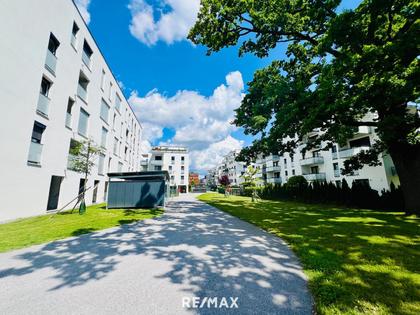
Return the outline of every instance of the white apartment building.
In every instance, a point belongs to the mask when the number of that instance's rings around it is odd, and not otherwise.
[[[392,181],[397,187],[400,183],[391,159],[388,154],[382,154],[380,158],[382,165],[374,167],[365,165],[361,170],[355,172],[351,175],[342,175],[341,170],[344,166],[344,161],[352,156],[356,155],[362,150],[367,150],[377,139],[377,135],[372,127],[359,127],[358,131],[353,138],[347,141],[346,145],[341,147],[336,143],[331,150],[326,151],[322,150],[324,143],[306,152],[304,157],[301,151],[307,143],[311,142],[316,137],[317,131],[307,135],[302,143],[298,147],[293,154],[261,156],[257,159],[256,164],[260,169],[258,176],[262,183],[269,183],[273,184],[286,183],[291,176],[300,175],[304,176],[308,182],[319,181],[333,182],[337,185],[341,185],[342,179],[345,178],[350,187],[354,181],[361,181],[368,182],[371,188],[380,192],[384,189],[389,189]]]
[[[244,181],[242,176],[245,172],[246,168],[246,164],[243,162],[239,162],[235,160],[241,150],[233,150],[227,154],[217,166],[213,169],[208,171],[208,179],[209,185],[219,185],[219,180],[223,175],[227,175],[229,179],[232,186],[237,186],[241,185]]]
[[[150,154],[144,154],[141,163],[143,171],[158,171],[165,170],[169,172],[170,178],[170,183],[171,191],[176,191],[180,193],[187,193],[189,189],[189,153],[187,147],[177,146],[157,146],[153,147]]]
[[[1,85],[0,93],[3,119],[0,132],[2,147],[0,158],[0,221],[41,214],[62,207],[78,195],[84,176],[68,169],[69,147],[77,141],[91,139],[105,150],[98,158],[94,169],[87,183],[87,187],[98,187],[87,192],[86,199],[88,204],[103,202],[107,192],[107,172],[138,171],[140,167],[140,147],[142,127],[126,100],[117,82],[75,5],[71,0],[28,0],[23,1],[0,1],[0,52]]]

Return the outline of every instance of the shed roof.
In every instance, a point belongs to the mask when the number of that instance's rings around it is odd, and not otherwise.
[[[168,171],[148,171],[144,172],[127,172],[109,173],[107,174],[110,179],[116,179],[147,180],[160,179],[165,180],[169,180],[169,175]]]

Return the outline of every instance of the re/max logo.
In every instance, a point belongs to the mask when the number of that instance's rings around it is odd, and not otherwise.
[[[182,301],[182,307],[187,308],[224,308],[229,309],[234,308],[238,308],[238,297],[228,297],[230,298],[222,297],[221,298],[215,297],[202,297],[204,298],[196,297],[184,297]]]

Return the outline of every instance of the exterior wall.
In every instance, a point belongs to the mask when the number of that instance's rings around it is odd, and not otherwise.
[[[352,139],[349,139],[346,146],[341,147],[336,143],[336,153],[331,149],[327,151],[320,150],[325,144],[317,148],[307,151],[304,157],[301,153],[307,139],[296,149],[293,155],[287,153],[281,156],[276,155],[266,156],[261,156],[256,162],[256,166],[260,167],[260,171],[257,175],[261,180],[261,184],[272,183],[286,183],[291,176],[303,175],[310,182],[317,180],[333,182],[339,185],[344,178],[351,187],[354,180],[368,180],[371,188],[380,192],[384,189],[389,190],[391,182],[396,186],[400,185],[391,158],[384,153],[380,158],[382,165],[374,167],[370,166],[364,166],[361,170],[357,171],[352,175],[341,175],[341,170],[344,166],[344,161],[367,147],[351,147],[351,141],[358,140],[368,137],[371,145],[377,140],[377,136],[372,128],[361,127]],[[333,169],[336,162],[338,165],[338,171]],[[277,162],[278,167],[274,167],[274,162]]]
[[[232,186],[237,186],[241,185],[244,181],[241,176],[244,174],[246,167],[245,163],[241,162],[238,162],[235,160],[239,152],[238,150],[235,150],[226,155],[218,165],[214,168],[208,171],[207,181],[207,185],[211,186],[215,185],[219,185],[219,180],[223,175],[227,175],[230,181]]]
[[[0,157],[0,172],[2,179],[0,183],[0,221],[46,213],[51,176],[63,176],[58,206],[62,207],[78,195],[79,181],[83,176],[67,169],[69,148],[71,139],[79,140],[86,139],[78,133],[79,114],[82,108],[89,114],[87,137],[92,138],[97,144],[101,143],[102,128],[106,128],[108,132],[105,147],[106,151],[103,173],[118,171],[139,171],[141,127],[124,96],[73,2],[69,0],[26,0],[24,5],[19,1],[0,1],[0,39],[0,50],[2,54],[0,61],[0,68],[2,73],[0,95],[3,121],[0,125],[0,138],[2,145],[2,151]],[[28,159],[34,122],[36,121],[46,126],[41,142],[42,153],[40,165],[28,165]],[[60,42],[56,55],[56,69],[53,73],[45,67],[51,32]],[[40,94],[41,81],[43,76],[52,83],[47,100],[48,108],[46,115],[37,111]],[[86,185],[91,187],[96,179],[100,183],[97,192],[97,202],[102,202],[105,197],[105,184],[107,177],[99,174],[96,166]],[[86,101],[77,95],[80,71],[90,80]],[[83,63],[82,56],[84,39],[93,51],[90,68]],[[100,117],[102,99],[110,106],[108,122],[103,121]],[[66,114],[69,98],[73,100],[70,129],[66,127],[66,121],[70,123]],[[72,31],[74,21],[80,29],[72,46]],[[120,113],[115,108],[116,92],[122,100]],[[115,136],[118,140],[120,148],[115,155],[113,149]],[[86,198],[87,204],[92,203],[93,191],[88,191]],[[125,145],[129,154],[123,157]],[[102,87],[102,72],[106,73]],[[115,113],[116,123],[112,124]],[[111,157],[110,167],[107,166]],[[125,133],[129,129],[127,138]],[[110,81],[112,85],[110,94]]]
[[[176,187],[178,190],[181,186],[185,188],[185,192],[188,192],[189,176],[189,156],[188,149],[184,147],[166,146],[152,148],[150,156],[148,160],[143,159],[142,164],[144,165],[148,165],[147,167],[149,171],[159,170],[157,169],[168,171],[170,176],[170,183],[171,187]],[[162,160],[156,160],[156,156],[162,156]],[[173,156],[174,160],[171,160]],[[184,161],[181,159],[184,158]]]

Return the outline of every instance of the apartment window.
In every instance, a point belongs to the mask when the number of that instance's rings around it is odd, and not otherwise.
[[[273,162],[273,167],[278,167],[279,166],[279,162],[277,161],[275,162]]]
[[[342,182],[340,180],[336,180],[338,181],[335,181],[336,187],[341,188],[342,186]]]
[[[181,172],[183,173],[185,170],[185,166],[181,166]]]
[[[114,112],[113,119],[113,129],[115,132],[116,128],[116,124],[117,116]]]
[[[128,148],[129,147],[125,146],[124,154],[125,160],[128,160]]]
[[[118,94],[117,93],[115,103],[115,107],[119,113],[120,111],[121,113],[121,103],[122,101]]]
[[[106,75],[104,70],[102,70],[101,79],[101,89],[104,90],[105,86],[105,75]]]
[[[349,142],[351,148],[364,147],[370,147],[371,145],[370,138],[368,137],[364,137],[362,138],[350,141]]]
[[[284,165],[287,166],[287,159],[284,159]]]
[[[154,170],[157,171],[161,171],[162,170],[162,166],[154,166]]]
[[[172,171],[173,169],[172,165],[169,165],[169,171]]]
[[[29,147],[28,163],[37,165],[41,164],[42,145],[41,143],[43,134],[46,128],[46,126],[36,121],[35,120],[33,127],[30,148]]]
[[[162,156],[158,155],[156,157],[155,155],[155,160],[158,161],[162,161]]]
[[[108,172],[110,172],[111,171],[111,167],[112,159],[111,156],[108,161]]]
[[[109,89],[108,96],[109,100],[111,100],[112,91],[113,89],[113,85],[111,81],[109,85]]]
[[[125,123],[121,122],[120,136],[122,139],[123,136],[124,124]]]
[[[185,157],[183,155],[181,158],[181,162],[183,165],[185,161]]]
[[[72,33],[71,40],[71,44],[73,47],[73,48],[77,49],[77,36],[79,32],[80,29],[79,29],[78,25],[74,22],[73,21]]]
[[[66,114],[65,126],[70,129],[72,128],[72,111],[75,101],[69,98],[67,107]]]
[[[340,173],[339,164],[337,163],[333,163],[334,175],[336,177],[340,177]]]
[[[295,162],[294,161],[294,156],[290,156],[291,163]]]
[[[89,68],[91,67],[91,58],[93,54],[93,51],[85,39],[83,47],[82,59],[85,65]]]
[[[48,42],[48,47],[49,53],[50,51],[55,57],[57,52],[59,45],[60,47],[60,43],[55,36],[51,33],[50,32],[49,44]]]
[[[104,173],[104,169],[105,155],[101,154],[100,153],[98,160],[98,173],[99,175],[103,175]]]
[[[175,164],[175,156],[171,156],[171,163],[174,164]]]
[[[293,169],[292,171],[292,175],[295,176],[296,174],[295,170]]]
[[[89,80],[83,72],[80,72],[79,76],[78,85],[77,94],[80,98],[86,102],[87,102],[87,96],[88,86],[90,82]]]
[[[288,171],[286,169],[285,174],[286,178],[288,175]]]
[[[106,146],[107,140],[108,130],[106,128],[102,128],[101,137],[101,146],[105,148]]]
[[[113,152],[116,156],[118,152],[118,143],[119,143],[117,138],[114,138],[114,141]]]
[[[44,77],[43,76],[41,83],[40,93],[46,97],[50,96],[49,95],[50,89],[52,85],[52,83]]]
[[[80,111],[78,127],[78,133],[83,136],[87,138],[89,114],[84,110],[82,108]]]
[[[185,178],[185,176],[181,176],[181,181],[183,182]]]
[[[101,103],[100,118],[105,122],[108,124],[109,115],[109,111],[110,107],[102,98]]]

